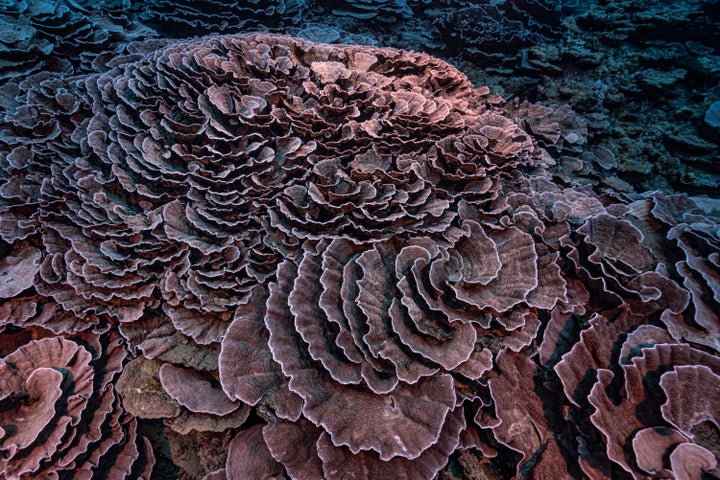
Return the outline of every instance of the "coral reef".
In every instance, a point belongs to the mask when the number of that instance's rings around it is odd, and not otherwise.
[[[561,43],[547,43],[528,48],[527,63],[536,79],[527,74],[509,84],[503,79],[497,79],[516,95],[533,83],[537,85],[536,101],[569,103],[576,112],[591,120],[590,140],[611,150],[619,161],[615,175],[625,181],[625,191],[663,190],[699,194],[710,193],[717,183],[718,169],[716,161],[720,147],[720,135],[704,123],[704,116],[713,102],[719,98],[718,81],[720,58],[717,51],[719,18],[717,2],[689,0],[674,4],[658,3],[650,5],[630,0],[621,2],[595,1],[582,14],[565,17],[566,35]],[[604,187],[615,188],[615,184],[605,182]]]
[[[325,479],[676,478],[704,480],[720,476],[720,283],[719,118],[720,14],[717,0],[645,3],[634,0],[611,1],[321,0],[107,0],[0,1],[0,346],[0,479],[55,478],[209,479]]]
[[[149,478],[155,461],[150,441],[137,434],[137,419],[125,411],[113,386],[128,353],[118,333],[113,331],[102,333],[90,330],[74,333],[65,327],[72,322],[71,316],[46,299],[18,296],[0,306],[2,321],[2,361],[0,365],[0,400],[2,404],[0,438],[1,478],[51,478],[55,477],[132,479]],[[38,325],[44,324],[55,330],[65,330],[69,333],[58,334]]]
[[[519,59],[515,57],[521,49],[559,37],[561,30],[561,18],[557,4],[543,0],[535,0],[524,2],[505,0],[500,2],[492,1],[475,2],[457,1],[434,2],[431,12],[436,16],[434,21],[437,31],[451,54],[458,54],[481,66],[489,66],[497,69],[503,64],[513,64]]]
[[[97,3],[63,0],[46,0],[37,2],[11,2],[0,8],[0,18],[6,37],[0,50],[0,82],[23,78],[29,73],[42,70],[68,74],[102,70],[112,58],[139,46],[128,42],[153,38],[184,38],[211,33],[232,33],[253,30],[287,33],[314,41],[385,46],[429,52],[458,66],[478,85],[489,85],[494,92],[560,106],[567,104],[588,123],[590,144],[607,148],[616,156],[617,166],[609,170],[579,167],[587,153],[560,156],[574,157],[571,181],[561,171],[556,178],[567,186],[583,181],[602,189],[635,192],[658,189],[699,195],[716,184],[720,133],[703,119],[720,96],[717,86],[720,61],[716,49],[720,20],[717,0],[695,0],[647,5],[636,0],[548,2],[544,0],[518,1],[407,0],[278,0],[212,1],[119,0]]]
[[[371,46],[341,46],[264,33],[138,43],[99,72],[70,77],[42,72],[11,83],[0,121],[0,327],[3,340],[0,365],[0,451],[4,478],[76,474],[89,478],[316,478],[421,479],[487,476],[549,478],[639,478],[652,473],[694,479],[717,474],[718,411],[709,400],[720,387],[718,202],[679,195],[607,195],[569,180],[572,170],[603,178],[619,164],[611,149],[588,144],[588,123],[568,107],[504,100],[437,58],[425,54]]]
[[[28,74],[40,71],[60,72],[65,74],[82,73],[101,68],[105,61],[124,49],[128,42],[154,36],[155,32],[135,20],[129,10],[130,0],[111,0],[98,4],[57,0],[21,1],[2,2],[0,6],[0,28],[3,46],[0,50],[0,85],[13,78],[22,80]],[[100,56],[100,61],[94,62]]]
[[[136,18],[162,36],[187,37],[189,31],[193,35],[200,35],[216,32],[230,33],[242,31],[243,29],[265,27],[277,27],[284,24],[291,25],[299,21],[306,7],[305,0],[215,0],[199,2],[194,0],[171,1],[165,0],[152,0],[144,2],[133,2],[132,10],[137,13]]]
[[[320,0],[319,4],[329,9],[335,15],[342,17],[348,17],[358,20],[374,20],[382,22],[394,23],[400,20],[408,18],[413,14],[405,0],[342,0],[338,1],[326,0]]]

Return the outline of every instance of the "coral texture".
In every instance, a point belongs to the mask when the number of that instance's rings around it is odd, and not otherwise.
[[[350,17],[354,19],[363,20],[373,19],[382,22],[394,22],[411,16],[412,12],[406,0],[340,0],[338,1],[320,0],[320,4],[325,6],[330,9],[333,15]]]
[[[440,36],[451,52],[460,53],[466,58],[471,58],[479,64],[497,64],[508,60],[512,61],[514,55],[519,49],[540,43],[558,35],[561,29],[558,8],[554,3],[544,0],[516,1],[512,0],[471,2],[462,0],[444,0],[433,6],[441,12],[434,22]]]
[[[0,366],[0,400],[3,406],[0,416],[0,461],[2,478],[12,479],[69,477],[76,478],[149,479],[154,463],[153,451],[149,441],[137,434],[137,419],[124,411],[113,384],[127,356],[127,351],[117,333],[96,334],[90,331],[56,336],[52,332],[37,326],[19,326],[24,322],[36,324],[39,316],[55,317],[55,327],[62,324],[65,314],[53,308],[52,304],[40,304],[36,298],[9,300],[0,307],[4,330]]]
[[[569,109],[507,103],[445,63],[428,55],[386,48],[320,44],[279,35],[256,33],[137,45],[102,72],[68,78],[39,73],[20,82],[0,121],[0,322],[3,338],[0,368],[0,446],[5,478],[59,474],[74,467],[114,477],[178,476],[191,478],[432,479],[459,458],[482,458],[501,477],[590,478],[640,478],[655,471],[680,479],[717,473],[717,411],[708,400],[720,387],[716,316],[720,278],[717,217],[685,196],[648,195],[620,204],[585,187],[559,188],[547,171],[556,162],[544,147],[569,150],[585,141],[586,130]],[[596,164],[613,166],[613,155],[596,148]]]
[[[137,12],[138,20],[149,26],[162,35],[186,37],[214,32],[237,32],[247,28],[274,27],[283,24],[291,24],[299,21],[306,6],[304,0],[215,0],[207,1],[185,0],[180,1],[150,0],[146,2],[136,2],[132,9]]]
[[[94,58],[102,54],[104,62],[114,53],[122,50],[127,42],[152,36],[154,32],[133,19],[129,12],[130,0],[112,0],[93,6],[91,2],[67,2],[55,0],[23,1],[4,1],[0,6],[0,29],[3,47],[0,51],[0,84],[14,78],[21,79],[30,73],[41,71],[61,72],[67,74],[91,71]]]

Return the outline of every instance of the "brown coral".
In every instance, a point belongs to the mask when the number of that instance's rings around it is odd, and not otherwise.
[[[20,83],[3,112],[0,135],[0,293],[4,335],[16,340],[4,369],[24,355],[44,358],[59,349],[74,352],[66,369],[92,378],[74,388],[107,401],[111,426],[82,412],[102,437],[79,441],[87,447],[121,435],[136,474],[153,462],[134,432],[136,421],[155,426],[168,441],[174,466],[190,477],[225,478],[287,474],[294,478],[433,478],[459,449],[486,456],[504,476],[595,476],[621,468],[629,473],[714,467],[715,453],[693,439],[717,419],[715,410],[701,408],[700,386],[717,387],[717,344],[706,335],[717,331],[717,224],[680,199],[645,198],[625,207],[582,187],[559,189],[544,170],[555,161],[538,145],[580,141],[566,131],[582,128],[567,108],[551,112],[518,103],[513,119],[487,88],[476,89],[456,69],[427,55],[371,47],[323,45],[276,35],[255,34],[136,46],[134,54],[116,59],[104,73],[64,80],[42,73]],[[58,439],[73,426],[56,405],[68,396],[58,370],[29,367],[0,391],[34,400],[26,418],[35,422],[4,447],[7,457],[38,442],[39,425],[59,425]],[[667,395],[666,402],[652,406],[630,391],[629,378],[646,378],[647,395]],[[639,364],[667,350],[686,352],[696,363],[664,359],[650,370]],[[670,430],[663,457],[653,452],[659,435]],[[697,389],[697,401],[690,406],[674,392]],[[47,468],[63,469],[48,446]],[[0,402],[0,415],[14,415],[12,402]],[[18,463],[18,471],[35,472],[41,465]],[[623,456],[633,443],[633,461]],[[113,357],[106,371],[98,366]]]
[[[148,440],[138,436],[136,419],[124,413],[112,384],[125,358],[127,352],[114,334],[100,336],[88,333],[54,337],[49,331],[36,327],[31,328],[3,334],[5,343],[19,343],[16,350],[6,354],[0,363],[0,396],[2,400],[0,450],[3,478],[36,478],[55,475],[72,475],[76,478],[95,478],[98,474],[108,478],[149,478],[154,462],[153,452]],[[11,317],[2,319],[6,326],[17,318]],[[22,344],[29,336],[38,338]]]
[[[614,462],[636,477],[661,471],[679,478],[700,478],[703,470],[710,471],[716,467],[717,461],[704,437],[694,435],[711,424],[717,425],[717,413],[700,399],[717,389],[717,370],[720,365],[718,357],[674,341],[667,331],[651,325],[642,325],[643,319],[624,309],[615,320],[597,316],[591,320],[589,328],[583,331],[580,340],[555,367],[568,399],[576,405],[591,405],[594,411],[589,419],[604,437],[605,451],[586,452],[581,456],[580,465],[587,475],[596,475],[610,468],[607,462]],[[622,339],[619,353],[613,352],[612,346]],[[678,449],[684,442],[690,445]],[[589,430],[585,435],[591,438]]]

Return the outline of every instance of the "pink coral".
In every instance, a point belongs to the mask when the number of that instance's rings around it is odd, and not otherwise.
[[[567,107],[551,110],[520,103],[510,107],[450,66],[427,55],[375,47],[333,46],[260,33],[135,46],[132,54],[113,60],[107,72],[64,80],[41,74],[22,81],[3,115],[0,142],[0,329],[11,347],[2,346],[2,455],[11,477],[78,467],[146,475],[154,457],[136,425],[153,426],[169,443],[168,461],[190,478],[236,478],[286,474],[294,478],[433,478],[454,459],[484,456],[502,476],[609,477],[619,469],[636,478],[654,471],[692,478],[716,468],[717,454],[706,440],[719,420],[705,400],[717,386],[718,222],[685,198],[651,195],[622,206],[586,187],[560,189],[545,170],[555,162],[542,147],[586,141],[584,127]],[[107,450],[118,453],[116,467],[101,459]]]
[[[49,332],[36,326],[3,335],[5,345],[17,343],[17,349],[6,354],[0,363],[0,397],[4,406],[0,415],[0,452],[3,478],[36,478],[47,476],[72,474],[76,478],[94,478],[98,475],[108,478],[149,478],[155,460],[148,440],[138,436],[136,419],[124,413],[112,384],[127,354],[116,334],[95,335],[88,333],[55,337]],[[24,344],[32,336],[40,337]]]

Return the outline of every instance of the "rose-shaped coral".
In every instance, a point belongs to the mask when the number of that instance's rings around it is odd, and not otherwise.
[[[497,198],[502,174],[543,163],[545,157],[520,128],[502,116],[485,110],[466,78],[447,65],[425,55],[360,47],[333,47],[276,36],[259,34],[245,37],[226,37],[173,45],[144,57],[130,56],[104,74],[62,84],[74,100],[69,104],[55,95],[59,80],[40,76],[28,81],[18,98],[28,104],[7,114],[5,154],[9,175],[2,186],[3,237],[8,241],[38,235],[46,250],[36,288],[81,317],[107,313],[121,322],[137,321],[146,310],[161,307],[177,329],[202,344],[220,341],[236,307],[245,301],[253,285],[273,275],[279,260],[297,250],[299,241],[333,235],[357,239],[378,239],[404,233],[444,232],[456,216],[456,203],[463,199],[489,204]]]
[[[720,318],[718,314],[720,307],[720,238],[718,227],[718,200],[699,197],[692,198],[685,195],[666,195],[659,192],[653,192],[630,204],[628,217],[637,223],[643,232],[647,232],[650,243],[656,251],[664,250],[663,255],[668,259],[667,274],[685,287],[689,295],[689,306],[682,311],[675,309],[663,312],[661,319],[675,340],[685,340],[711,348],[716,352],[720,351]]]
[[[713,397],[718,394],[720,386],[720,359],[716,356],[673,341],[667,331],[651,325],[638,325],[643,319],[623,310],[619,317],[611,321],[599,315],[590,320],[590,327],[582,333],[580,340],[555,368],[562,382],[568,399],[578,406],[591,406],[590,422],[601,434],[604,449],[581,448],[580,465],[588,476],[607,475],[612,461],[637,479],[654,473],[676,478],[702,478],[705,471],[717,475],[717,448],[712,439],[720,421]],[[589,429],[582,433],[585,439],[597,438],[584,422],[577,422],[578,429]],[[613,352],[612,345],[622,338],[620,352]]]
[[[540,322],[530,308],[549,308],[566,293],[559,271],[542,269],[533,237],[515,226],[484,226],[473,220],[465,220],[439,237],[399,238],[367,245],[340,238],[308,244],[299,262],[285,261],[278,267],[278,281],[270,284],[269,291],[257,290],[258,298],[250,308],[240,310],[223,341],[220,359],[220,381],[230,397],[254,404],[260,402],[273,408],[282,417],[293,421],[304,416],[322,432],[316,446],[327,478],[340,478],[335,466],[341,456],[363,455],[355,475],[361,475],[361,465],[374,464],[373,470],[394,471],[400,463],[407,478],[425,477],[424,462],[406,463],[436,450],[447,429],[460,432],[446,423],[462,409],[455,399],[493,367],[493,354],[504,349],[520,350],[533,340]],[[246,347],[267,342],[265,354]],[[436,472],[448,459],[434,454]],[[321,452],[332,446],[333,455],[326,458]],[[269,451],[281,451],[273,442]],[[545,283],[540,295],[539,279]]]
[[[149,440],[137,436],[137,420],[124,412],[115,393],[113,382],[121,368],[127,352],[115,333],[101,336],[90,333],[53,337],[50,332],[38,327],[12,329],[3,333],[3,348],[17,350],[1,352],[4,356],[0,362],[0,397],[2,404],[0,411],[0,453],[3,479],[37,478],[56,475],[71,475],[75,478],[149,478],[155,461]],[[1,307],[5,325],[30,321],[35,312],[34,303],[10,302]]]
[[[470,475],[483,464],[505,476],[607,476],[618,467],[630,473],[714,469],[711,437],[717,411],[699,407],[703,388],[715,389],[717,378],[714,307],[717,303],[717,223],[681,199],[641,198],[628,206],[612,205],[612,196],[596,196],[589,187],[558,188],[544,169],[554,161],[533,136],[552,146],[572,123],[552,129],[543,111],[519,105],[514,113],[486,88],[475,89],[456,69],[428,55],[369,47],[328,45],[261,33],[135,45],[100,73],[65,79],[44,72],[2,90],[11,100],[0,106],[0,311],[6,318],[2,335],[16,340],[5,350],[2,447],[12,475],[56,474],[82,464],[99,471],[117,459],[130,474],[144,475],[152,456],[136,439],[135,424],[152,429],[165,446],[159,465],[191,478],[288,475],[293,478],[433,478],[450,462]],[[677,391],[698,391],[696,404],[682,403]],[[670,348],[676,357],[652,360]],[[570,121],[574,117],[567,108],[555,112]],[[659,443],[668,455],[652,454]]]
[[[112,53],[122,51],[128,42],[153,35],[151,30],[132,20],[128,10],[131,2],[127,0],[115,0],[96,4],[58,0],[38,2],[14,1],[0,4],[0,29],[3,33],[3,46],[0,50],[0,85],[11,79],[21,81],[26,75],[40,71],[60,72],[66,74],[83,73],[102,68],[102,62],[93,63],[94,59],[101,55],[105,61]]]

